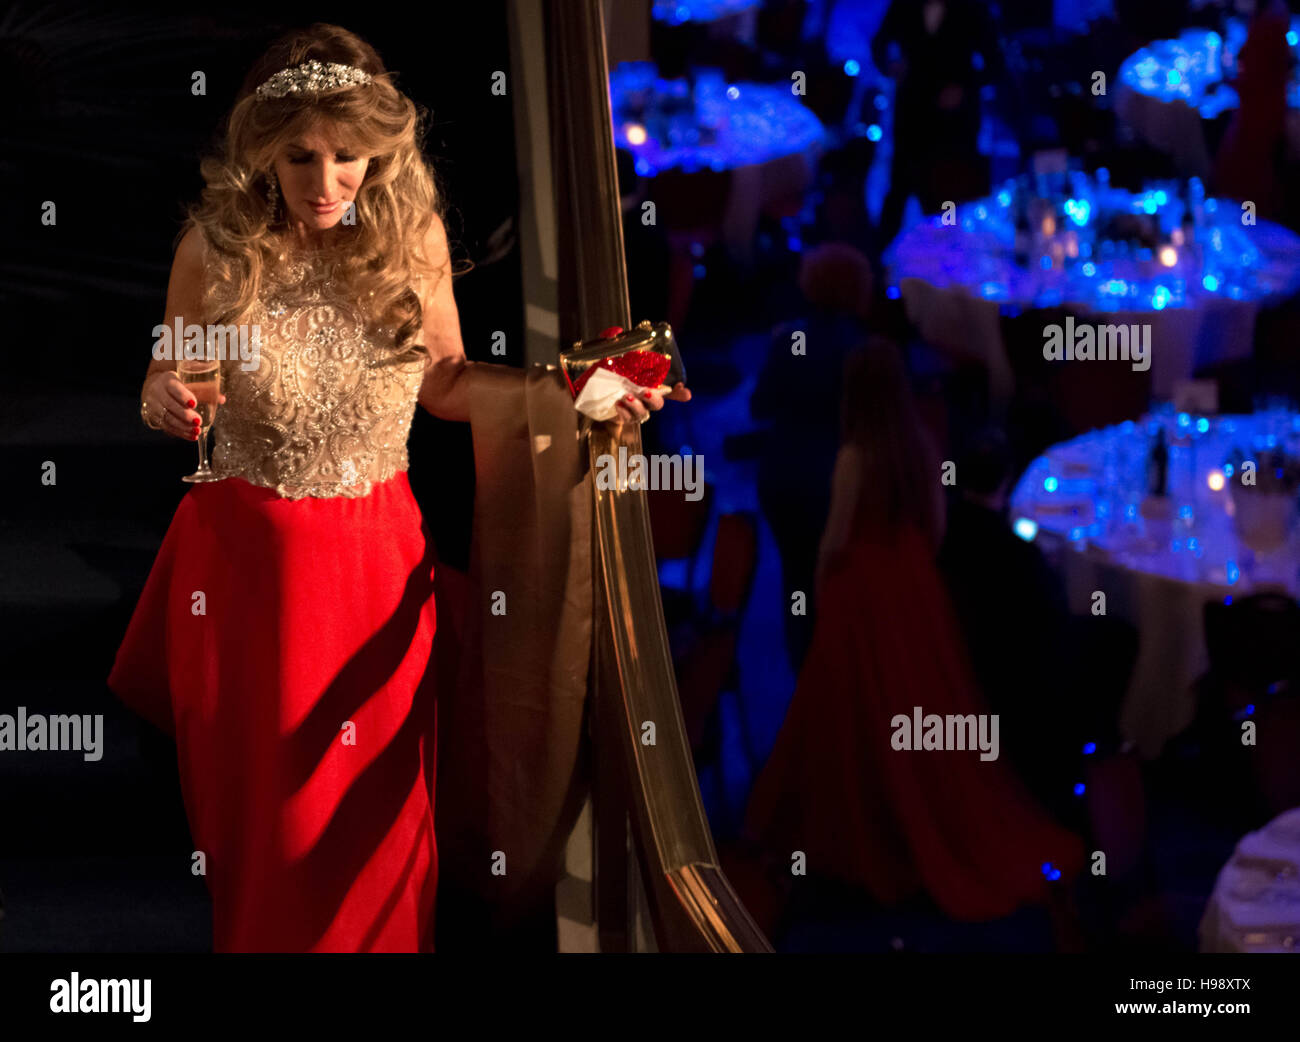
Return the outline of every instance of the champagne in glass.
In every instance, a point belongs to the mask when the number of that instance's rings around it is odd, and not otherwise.
[[[185,482],[196,483],[220,480],[219,476],[211,470],[208,459],[207,444],[208,434],[215,419],[220,392],[221,377],[219,360],[199,358],[195,359],[182,359],[178,364],[178,375],[196,401],[195,408],[202,420],[198,441],[200,463],[196,472],[183,478]]]

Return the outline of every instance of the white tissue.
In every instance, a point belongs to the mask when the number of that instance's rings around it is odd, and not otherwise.
[[[589,377],[575,401],[575,408],[594,420],[600,421],[612,419],[617,416],[616,403],[629,393],[639,397],[648,389],[606,368],[597,368]]]

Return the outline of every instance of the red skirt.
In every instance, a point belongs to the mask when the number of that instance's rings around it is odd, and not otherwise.
[[[1082,869],[1084,847],[1077,836],[1057,826],[1029,795],[1003,758],[981,760],[979,751],[895,749],[895,716],[911,718],[917,705],[927,714],[979,714],[988,712],[972,675],[953,609],[921,533],[905,528],[897,533],[861,533],[825,581],[810,649],[774,749],[755,784],[747,810],[746,831],[788,866],[793,850],[806,852],[808,872],[858,886],[883,904],[893,904],[924,892],[953,920],[982,922],[1009,915],[1022,905],[1047,901],[1046,863],[1068,880]]]
[[[431,951],[438,862],[433,816],[436,719],[431,651],[437,621],[433,593],[434,549],[403,471],[362,497],[289,500],[237,477],[193,487],[178,505],[107,682],[123,702],[176,739],[182,793],[195,845],[195,872],[201,864],[212,899],[215,952],[316,952]]]

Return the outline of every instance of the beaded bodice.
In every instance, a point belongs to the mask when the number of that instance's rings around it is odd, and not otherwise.
[[[425,369],[421,359],[396,363],[385,360],[393,345],[392,330],[370,331],[359,308],[335,292],[326,266],[314,260],[288,264],[284,273],[266,278],[261,295],[245,321],[261,330],[256,367],[233,356],[221,362],[225,399],[214,420],[212,468],[223,477],[240,477],[254,484],[272,488],[283,498],[366,496],[375,484],[408,469],[407,439]]]

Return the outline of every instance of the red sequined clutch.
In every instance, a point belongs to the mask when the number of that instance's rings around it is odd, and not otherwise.
[[[586,383],[598,369],[608,370],[641,387],[669,391],[678,382],[684,382],[685,376],[669,324],[643,321],[634,329],[624,332],[619,326],[608,329],[596,340],[575,344],[572,350],[560,354],[560,365],[574,398],[580,395]]]

